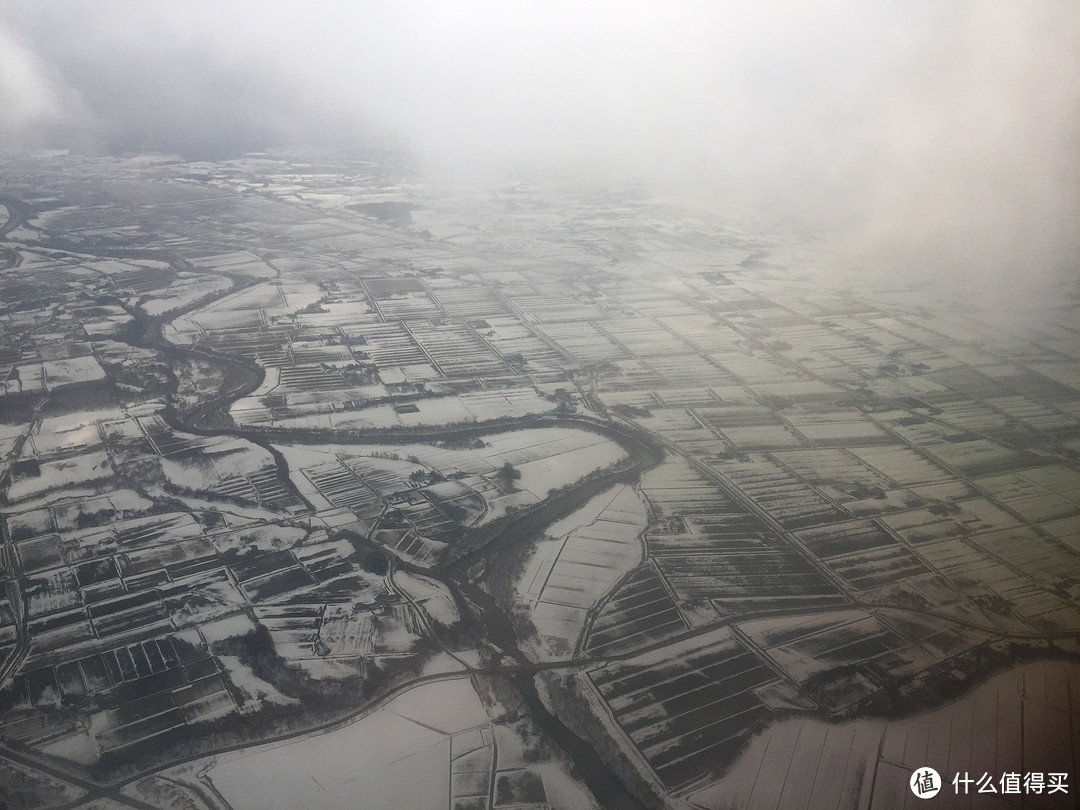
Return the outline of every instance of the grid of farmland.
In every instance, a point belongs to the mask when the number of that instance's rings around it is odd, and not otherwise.
[[[250,360],[255,360],[261,357],[272,358],[280,358],[283,344],[288,341],[291,332],[285,327],[264,327],[260,325],[252,325],[246,328],[235,326],[210,331],[202,341],[207,346],[223,354],[231,354],[240,356]],[[261,315],[256,311],[250,318],[255,324],[261,323]]]
[[[550,285],[539,284],[527,286],[508,286],[503,289],[502,293],[515,311],[519,312],[524,316],[526,323],[534,323],[549,324],[561,322],[574,322],[591,320],[602,316],[602,311],[593,305],[581,301],[574,297],[565,295],[565,288],[559,285]]]
[[[754,457],[751,461],[716,463],[712,465],[729,479],[754,502],[788,529],[793,529],[844,520],[846,516],[839,508],[792,473],[763,457]]]
[[[1074,299],[1064,296],[1035,318],[1002,320],[975,307],[925,306],[890,278],[870,274],[839,291],[819,281],[836,260],[804,240],[611,194],[523,191],[464,201],[451,192],[377,177],[381,194],[424,197],[420,228],[350,216],[347,198],[372,191],[347,173],[291,171],[275,156],[223,167],[209,186],[138,161],[112,161],[110,184],[87,183],[89,158],[67,163],[44,198],[38,244],[17,243],[24,266],[0,270],[0,332],[0,395],[85,384],[56,364],[74,360],[106,368],[125,406],[94,417],[40,413],[0,440],[11,453],[0,558],[11,592],[0,599],[0,667],[15,696],[0,721],[4,738],[43,746],[83,730],[103,752],[119,751],[236,709],[241,691],[203,641],[254,621],[268,630],[279,654],[318,667],[318,658],[404,660],[427,632],[388,573],[365,578],[342,529],[436,573],[466,528],[574,486],[555,475],[606,452],[598,434],[572,426],[602,421],[651,433],[666,453],[598,519],[538,545],[529,597],[544,656],[574,655],[630,745],[667,788],[683,797],[711,786],[753,733],[793,707],[835,713],[918,686],[921,676],[978,677],[963,653],[1001,640],[1049,651],[1080,628],[1080,372]],[[229,412],[281,435],[299,427],[304,442],[286,441],[293,479],[314,505],[309,511],[253,442],[169,427],[167,371],[120,339],[139,308],[161,324],[163,337],[200,355],[175,389],[178,417],[214,406],[237,382],[209,358],[251,360],[268,370],[266,388]],[[484,735],[453,739],[451,796],[478,806],[499,793],[489,773],[505,752]],[[438,425],[455,425],[444,441],[361,456],[332,445],[381,428],[430,436]],[[538,414],[561,427],[541,442],[533,430],[483,434],[476,446],[459,447],[457,426]],[[883,734],[873,807],[903,793],[900,744]],[[190,266],[92,256],[112,244],[188,257]],[[46,248],[53,231],[86,247],[85,253]],[[527,469],[517,486],[497,476],[503,461]],[[791,794],[783,785],[760,788],[779,808]],[[155,393],[131,401],[144,380]]]
[[[475,285],[457,283],[446,280],[428,282],[430,292],[435,296],[443,310],[454,319],[470,319],[496,317],[503,315],[509,310],[506,304],[498,298],[492,290]]]
[[[660,517],[648,531],[647,540],[650,553],[655,556],[752,548],[775,544],[776,538],[759,519],[731,498],[715,484],[708,481],[697,471],[683,463],[668,463],[643,480],[643,491]]]
[[[437,319],[443,316],[442,311],[419,280],[412,278],[370,278],[365,280],[365,284],[372,300],[381,316],[388,322]]]
[[[489,348],[473,331],[463,324],[445,324],[415,323],[410,326],[410,332],[444,375],[451,377],[477,377],[508,374],[509,370]]]
[[[808,549],[854,589],[863,591],[904,582],[908,578],[925,574],[929,571],[914,554],[875,524],[864,520],[850,523],[832,525],[827,528],[802,531],[796,534]]]
[[[538,337],[534,331],[523,324],[515,317],[503,316],[470,321],[470,325],[482,335],[485,341],[503,357],[519,356],[525,360],[529,369],[544,370],[562,369],[566,362],[562,354],[553,347],[551,343]]]
[[[339,389],[345,387],[345,382],[340,372],[318,365],[289,365],[280,367],[279,374],[279,392],[301,392]]]
[[[628,358],[629,352],[603,333],[596,325],[588,322],[559,322],[546,324],[536,328],[561,347],[565,353],[583,365],[588,365]]]
[[[353,342],[354,351],[361,351],[370,356],[377,366],[395,366],[427,363],[429,360],[403,323],[390,324],[375,324],[361,328],[345,329],[345,333]]]
[[[772,411],[762,406],[730,406],[728,407],[695,408],[694,413],[707,425],[723,436],[734,446],[742,450],[779,449],[804,445],[806,440],[788,426]]]
[[[711,599],[715,603],[731,610],[748,609],[755,606],[770,607],[788,604],[832,603],[840,598],[835,586],[830,582],[801,555],[785,548],[770,548],[757,550],[728,551],[724,553],[664,555],[657,558],[657,566],[680,599],[693,600]]]
[[[536,578],[543,578],[532,614],[532,619],[540,635],[558,639],[569,649],[575,645],[591,606],[640,561],[640,544],[637,538],[643,523],[642,507],[632,488],[620,487],[592,522],[571,532],[564,538],[556,556],[549,566],[541,566]]]
[[[680,642],[665,649],[664,656],[648,655],[589,671],[589,678],[616,718],[617,722],[666,787],[674,789],[704,777],[741,747],[747,734],[769,716],[769,708],[754,691],[777,680],[775,673],[736,639]]]
[[[362,518],[376,517],[383,510],[383,502],[379,495],[370,489],[359,475],[351,467],[339,462],[302,470],[303,473],[326,499],[336,506],[346,507]]]
[[[208,489],[209,492],[220,494],[269,506],[276,509],[287,509],[299,506],[299,501],[280,479],[275,468],[265,468],[262,470],[246,475],[227,476]]]
[[[597,657],[605,657],[631,651],[687,630],[687,623],[678,610],[664,583],[655,569],[647,564],[638,568],[613,591],[591,624],[583,647],[586,652]]]

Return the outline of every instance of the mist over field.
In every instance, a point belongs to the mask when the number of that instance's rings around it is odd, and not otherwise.
[[[1080,0],[381,0],[0,0],[0,756],[0,807],[322,808],[758,808],[898,806],[906,795],[1039,794],[1040,807],[1074,807],[1080,747]]]
[[[850,257],[911,279],[929,278],[958,289],[996,289],[1003,300],[1038,303],[1054,279],[1076,277],[1080,212],[1080,5],[1070,1],[834,2],[816,3],[272,3],[35,3],[0,11],[0,149],[61,147],[90,151],[158,150],[214,159],[285,144],[348,146],[362,141],[403,146],[423,168],[473,182],[514,172],[566,173],[615,182],[645,180],[659,193],[724,210],[802,222],[838,238]]]

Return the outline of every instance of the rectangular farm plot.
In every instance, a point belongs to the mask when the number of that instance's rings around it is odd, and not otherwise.
[[[283,347],[289,340],[289,330],[285,327],[266,327],[261,325],[263,314],[257,310],[240,313],[224,313],[222,322],[228,326],[219,327],[215,325],[203,324],[210,332],[201,342],[223,353],[239,355],[267,366],[285,364]]]
[[[778,424],[774,425],[763,425],[727,426],[720,432],[733,446],[745,451],[756,451],[800,447],[806,444],[805,440],[788,426]]]
[[[51,511],[47,509],[34,509],[7,515],[5,517],[7,528],[8,536],[13,543],[30,538],[46,535],[56,530]]]
[[[610,362],[596,377],[598,389],[605,395],[609,392],[618,391],[636,391],[653,387],[663,383],[663,379],[653,370],[649,364],[637,359],[624,359]]]
[[[663,407],[661,408],[653,407],[648,410],[648,415],[635,417],[638,424],[650,431],[658,433],[672,441],[686,446],[694,442],[712,442],[724,447],[727,443],[718,438],[717,432],[706,426],[687,409],[682,407],[672,408]]]
[[[1005,415],[981,403],[969,401],[964,401],[953,403],[941,403],[938,407],[939,413],[935,417],[943,422],[953,425],[964,430],[991,435],[1005,433],[1009,422]]]
[[[811,603],[828,604],[843,600],[833,585],[804,558],[795,552],[784,548],[771,548],[710,554],[664,555],[656,559],[657,566],[680,600],[710,599],[721,609],[728,613],[747,609]]]
[[[346,429],[474,423],[550,412],[556,409],[557,403],[541,396],[532,388],[510,388],[476,391],[454,396],[435,396],[422,398],[395,406],[382,405],[342,410],[326,410],[321,413],[312,412],[309,416],[291,416],[278,422],[283,426],[311,427],[316,426]],[[325,406],[317,405],[312,407],[320,410]]]
[[[1045,522],[1040,526],[1044,531],[1053,536],[1076,552],[1080,554],[1080,517]]]
[[[659,403],[668,407],[716,406],[721,400],[719,396],[713,389],[704,387],[693,387],[691,388],[666,388],[649,392],[648,397],[654,404]],[[645,403],[641,404],[646,407]]]
[[[346,381],[339,371],[326,368],[320,365],[289,365],[278,368],[278,384],[274,390],[275,395],[293,392],[321,391],[342,389],[347,387]]]
[[[293,556],[285,551],[263,555],[238,578],[243,591],[255,602],[264,601],[315,584],[317,581],[311,573],[299,565]]]
[[[676,606],[664,582],[651,564],[645,564],[623,581],[599,611],[591,626],[583,646],[590,655],[599,656],[613,655],[627,652],[689,629],[688,625]]]
[[[650,553],[655,555],[713,551],[725,549],[752,548],[775,544],[776,538],[758,517],[748,511],[714,483],[710,482],[681,459],[672,459],[642,477],[642,491],[647,496],[654,511],[654,521],[646,537]]]
[[[1080,492],[1080,472],[1058,465],[1051,465],[1032,468],[1019,473],[1022,477],[1039,485],[1050,492],[1066,494],[1072,497]]]
[[[386,324],[367,324],[363,326],[343,326],[342,331],[350,343],[355,353],[366,353],[378,367],[395,367],[428,364],[428,358],[413,336],[402,324],[390,323]]]
[[[846,516],[840,509],[794,474],[768,459],[755,456],[749,461],[735,461],[713,462],[712,466],[725,475],[743,492],[788,529],[795,529],[843,520]]]
[[[260,605],[254,608],[258,622],[268,629],[278,654],[287,659],[292,659],[309,657],[313,654],[314,643],[319,633],[320,622],[325,606],[321,603],[317,604]]]
[[[429,320],[443,317],[443,312],[418,279],[405,278],[387,278],[383,279],[367,279],[366,284],[372,299],[381,315],[389,322],[412,320]]]
[[[722,767],[740,749],[747,734],[767,719],[771,710],[754,691],[777,681],[777,675],[727,630],[672,645],[659,654],[651,653],[587,673],[601,697],[606,701],[615,718],[660,779],[669,789],[686,785]]]
[[[450,480],[437,483],[424,488],[425,497],[449,519],[460,525],[467,526],[472,524],[483,514],[486,505],[483,495],[472,488],[472,483],[460,480]]]
[[[554,342],[560,346],[570,356],[585,365],[629,358],[629,352],[605,334],[596,325],[586,322],[564,322],[560,323],[548,323],[539,328]]]
[[[857,552],[895,545],[893,539],[876,525],[868,521],[857,521],[848,523],[837,524],[824,528],[805,530],[796,534],[818,558],[826,559]]]
[[[99,637],[122,633],[135,629],[166,622],[169,614],[160,594],[154,590],[143,590],[124,594],[118,597],[92,604],[88,609],[96,632]]]
[[[7,498],[12,502],[38,496],[48,491],[63,488],[73,488],[112,477],[114,472],[107,453],[103,450],[93,450],[68,457],[56,458],[40,462],[39,474],[35,476],[18,478],[11,483],[7,491]]]
[[[621,571],[620,562],[636,562],[638,555],[636,547],[627,552],[625,543],[589,537],[586,532],[577,533],[568,540],[549,576],[541,595],[541,601],[581,608],[589,608],[614,583]]]
[[[354,468],[339,461],[315,467],[306,468],[301,471],[322,496],[335,506],[349,508],[361,519],[372,519],[378,516],[383,508],[382,500],[364,481]]]
[[[80,607],[57,613],[41,618],[30,620],[27,625],[28,635],[32,638],[33,647],[27,663],[39,657],[48,657],[50,653],[72,644],[86,641],[94,636],[85,608]]]
[[[953,480],[953,476],[927,459],[922,455],[908,448],[891,446],[851,448],[850,453],[883,474],[903,486],[918,484],[944,483]]]
[[[581,632],[588,611],[622,576],[639,562],[642,552],[639,535],[646,525],[647,518],[643,505],[631,487],[621,485],[611,493],[608,501],[592,523],[578,528],[567,535],[545,578],[536,604],[533,609],[533,620],[539,635],[557,643],[555,648],[572,650]]]
[[[537,284],[535,285],[509,285],[501,289],[502,293],[527,323],[541,323],[545,324],[586,322],[603,316],[602,310],[569,294],[568,286],[561,284]]]
[[[735,378],[715,360],[692,349],[688,349],[682,353],[669,355],[648,356],[649,367],[670,384],[678,386],[688,386],[705,384],[712,385],[730,385],[735,383]]]
[[[598,324],[604,333],[630,350],[635,355],[650,362],[655,357],[669,357],[694,354],[701,355],[689,347],[687,343],[655,321],[641,318],[604,321]]]
[[[548,413],[557,407],[555,402],[542,398],[533,388],[508,388],[495,390],[470,392],[459,396],[461,404],[468,414],[467,421],[485,421],[504,418],[514,418],[532,414]],[[429,423],[436,420],[428,419]]]
[[[1047,493],[1005,502],[1008,507],[1029,521],[1035,523],[1064,518],[1074,518],[1080,515],[1080,504],[1059,495]]]
[[[958,470],[964,475],[973,476],[1024,469],[1034,466],[1037,458],[1020,451],[1013,450],[988,440],[980,439],[969,441],[963,441],[934,445],[925,449],[946,465]]]
[[[388,505],[392,512],[394,525],[410,527],[420,533],[448,541],[456,538],[463,525],[467,525],[483,513],[485,502],[483,497],[463,482],[451,480],[420,489],[410,476],[427,475],[427,469],[411,462],[385,458],[349,457],[339,454],[335,460],[318,466],[305,466],[300,469],[305,479],[300,482],[311,498],[313,486],[320,496],[335,506],[351,509],[354,515],[370,528]],[[319,453],[324,458],[332,458],[331,453]],[[295,453],[295,447],[286,449]]]
[[[409,493],[406,498],[399,496],[391,497],[390,506],[400,517],[399,519],[407,521],[419,535],[445,544],[457,540],[461,533],[461,527],[450,518],[442,508],[425,497],[426,493],[417,490]]]
[[[537,336],[532,330],[513,317],[489,317],[480,321],[469,321],[470,325],[504,358],[521,358],[528,368],[534,370],[561,370],[566,364],[566,359],[546,341]]]
[[[33,618],[59,612],[81,604],[77,581],[71,569],[62,568],[31,577],[23,580],[22,588],[28,617]]]
[[[877,657],[887,656],[890,651],[906,646],[906,642],[890,629],[882,626],[875,618],[863,615],[822,629],[769,649],[768,653],[785,671],[792,672],[801,682],[811,674],[831,667],[870,662]],[[927,666],[932,662],[924,656],[920,656],[922,666]]]
[[[190,514],[182,513],[173,513],[148,519],[144,518],[113,524],[117,544],[124,550],[131,550],[173,543],[181,539],[199,536],[203,530]]]
[[[443,278],[430,278],[425,280],[429,293],[433,295],[444,310],[454,318],[473,318],[504,315],[508,310],[507,306],[497,298],[492,289],[473,283],[463,283],[459,281]]]
[[[1080,596],[1080,587],[1075,587],[1075,580],[1080,568],[1080,555],[1056,541],[1045,538],[1029,527],[1023,526],[993,532],[977,534],[969,538],[969,542],[1024,572],[1041,583],[1050,584],[1059,584],[1065,587],[1074,586],[1074,597]]]
[[[318,638],[327,649],[329,657],[361,657],[372,653],[374,649],[374,627],[372,614],[368,611],[356,612],[348,605],[328,605],[319,625]]]
[[[882,517],[881,522],[906,541],[916,545],[938,539],[965,536],[974,528],[964,522],[966,515],[958,510],[948,511],[940,507],[930,507]]]
[[[236,707],[221,678],[211,665],[212,674],[190,680],[187,668],[167,670],[158,675],[143,678],[124,685],[133,696],[142,693],[145,697],[135,697],[115,708],[96,713],[90,718],[90,732],[95,738],[100,752],[106,753],[125,748],[188,724],[211,719],[233,711]],[[164,687],[165,691],[153,691]]]
[[[24,541],[18,544],[17,549],[18,559],[24,572],[33,573],[64,564],[58,535],[53,534]]]
[[[410,331],[443,374],[449,377],[463,377],[502,376],[510,373],[509,367],[465,324],[439,324],[417,323],[410,326]]]
[[[739,629],[796,683],[803,683],[815,675],[839,667],[855,667],[854,674],[842,679],[844,688],[817,692],[818,699],[828,708],[837,708],[865,696],[878,681],[913,674],[932,665],[936,660],[914,641],[898,634],[896,630],[861,610],[845,610],[800,617],[756,620],[739,625]],[[919,640],[928,631],[916,625],[902,625],[914,630]]]
[[[973,482],[1031,522],[1044,522],[1080,516],[1080,474],[1066,468],[1053,465],[1018,472],[980,478]]]
[[[381,529],[373,535],[373,539],[377,542],[400,552],[423,563],[432,563],[447,546],[443,543],[423,537],[412,528],[402,529]]]
[[[854,456],[839,449],[823,449],[774,453],[773,457],[797,474],[838,502],[843,503],[890,490],[897,486],[890,479],[869,467]]]
[[[743,450],[755,450],[797,447],[805,445],[804,439],[793,431],[770,409],[760,406],[728,406],[726,407],[701,407],[694,409],[694,413],[708,426],[724,435],[733,445]]]
[[[828,566],[853,587],[863,591],[868,591],[897,584],[909,578],[921,576],[929,573],[928,569],[910,552],[896,544],[827,560]]]
[[[657,375],[669,384],[679,386],[725,382],[733,383],[734,379],[717,364],[709,360],[701,350],[691,346],[656,322],[642,319],[605,321],[594,325],[617,344],[632,353],[653,375]],[[700,404],[717,404],[717,398],[709,398]],[[669,404],[694,404],[689,402],[681,403],[673,400]]]
[[[909,551],[878,526],[868,521],[855,521],[796,533],[800,540],[817,556],[854,588],[865,590],[895,584],[909,577],[930,573],[928,569]]]
[[[920,545],[920,552],[991,618],[1009,625],[1023,627],[1014,617],[1018,615],[1039,627],[1074,627],[1077,620],[1077,609],[1048,591],[1034,580],[965,540],[947,539]]]
[[[75,696],[107,692],[109,708],[90,715],[89,734],[95,738],[98,750],[103,753],[127,747],[183,725],[217,717],[234,710],[235,706],[212,660],[206,656],[205,650],[179,640],[172,634],[109,650],[72,662],[57,669],[58,682],[66,695]]]

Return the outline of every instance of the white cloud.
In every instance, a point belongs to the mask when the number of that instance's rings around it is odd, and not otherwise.
[[[31,49],[25,46],[5,28],[0,20],[0,144],[5,140],[20,140],[36,127],[64,120],[65,110],[61,98],[66,94],[56,87],[48,69]]]
[[[21,125],[60,116],[106,138],[176,150],[230,150],[286,139],[307,140],[360,132],[406,144],[428,168],[502,167],[521,160],[552,170],[649,179],[666,191],[739,209],[764,208],[776,215],[804,217],[841,234],[859,255],[907,273],[1034,273],[1075,259],[1080,218],[1080,4],[1070,0],[823,0],[819,2],[561,2],[471,0],[459,2],[127,2],[30,3],[8,16],[25,46],[0,48],[4,65],[3,94]],[[86,107],[78,111],[65,84],[82,94]]]

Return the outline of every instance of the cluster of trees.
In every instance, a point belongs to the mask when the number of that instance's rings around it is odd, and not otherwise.
[[[508,485],[512,485],[513,482],[521,478],[521,473],[511,462],[506,462],[499,470],[495,476]]]

